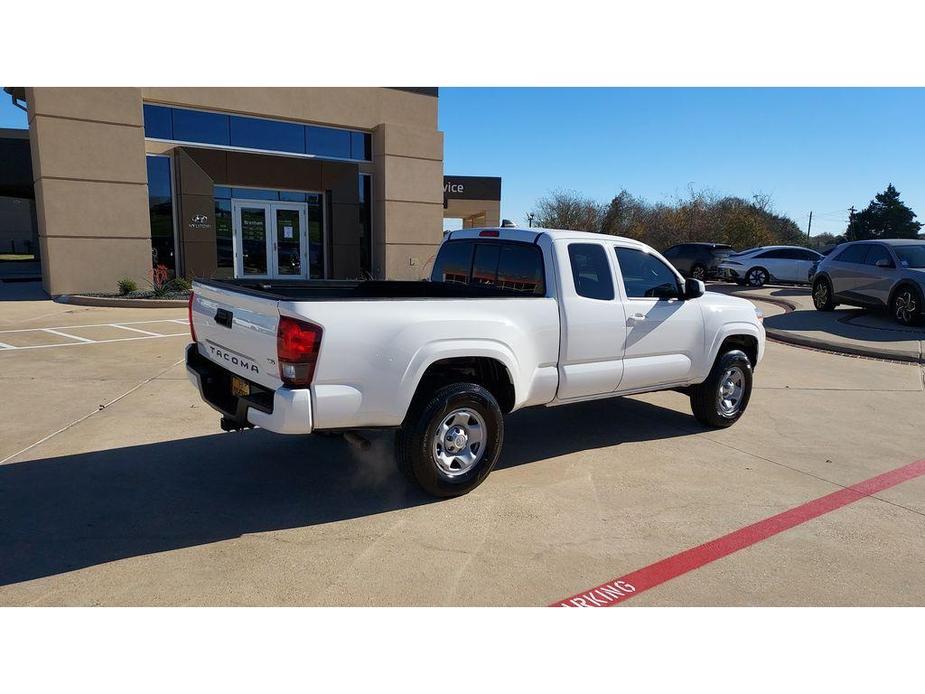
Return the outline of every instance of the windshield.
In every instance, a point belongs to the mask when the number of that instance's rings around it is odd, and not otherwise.
[[[925,245],[911,245],[907,246],[895,246],[894,250],[899,259],[901,266],[909,268],[925,268]]]

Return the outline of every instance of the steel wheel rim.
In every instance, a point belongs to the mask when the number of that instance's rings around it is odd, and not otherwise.
[[[819,282],[814,292],[814,299],[816,307],[820,308],[826,305],[828,298],[828,288],[825,282]]]
[[[433,435],[431,445],[433,458],[441,472],[449,477],[456,477],[467,473],[479,463],[484,455],[487,427],[484,418],[475,410],[468,408],[459,408],[444,416]]]
[[[720,414],[727,417],[733,416],[740,410],[745,391],[745,375],[742,369],[736,365],[727,369],[720,378],[717,390],[717,409]]]
[[[898,320],[903,323],[911,323],[917,309],[916,300],[911,291],[912,290],[905,290],[896,297],[895,304],[895,315]]]

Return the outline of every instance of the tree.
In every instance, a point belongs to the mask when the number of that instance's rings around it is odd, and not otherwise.
[[[592,199],[584,197],[573,191],[563,190],[557,190],[538,200],[533,211],[536,226],[547,228],[599,232],[601,228],[604,211],[603,206]]]
[[[845,233],[847,240],[851,241],[878,238],[917,238],[919,230],[923,227],[921,223],[914,221],[917,215],[900,200],[900,194],[890,182],[886,190],[876,196],[864,210],[852,215]]]
[[[635,197],[623,188],[618,195],[613,198],[603,213],[601,224],[601,232],[606,234],[633,238],[640,232],[640,228],[649,212],[648,207],[645,202]]]

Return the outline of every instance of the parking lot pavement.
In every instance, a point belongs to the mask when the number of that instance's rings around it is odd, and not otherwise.
[[[0,351],[0,386],[4,395],[0,459],[13,456],[0,466],[0,605],[545,605],[925,457],[923,367],[839,356],[770,342],[747,414],[730,430],[707,430],[695,422],[683,394],[667,392],[564,407],[528,409],[510,416],[501,464],[482,486],[463,498],[435,502],[404,481],[393,467],[389,433],[374,433],[372,449],[360,453],[338,438],[282,437],[258,430],[221,434],[216,413],[200,402],[179,361],[185,337]],[[849,503],[677,577],[633,598],[628,605],[923,605],[925,593],[925,478],[917,477]],[[183,311],[76,309],[45,304],[34,312],[64,310],[40,319],[0,311],[1,329],[129,323],[140,319],[183,319]]]
[[[760,289],[747,288],[725,283],[716,283],[709,286],[709,290],[732,294],[759,301],[765,310],[773,301],[779,308],[768,315],[765,325],[769,336],[785,342],[858,355],[925,363],[925,325],[908,327],[899,325],[884,312],[866,310],[842,305],[832,311],[824,312],[815,310],[809,287],[784,287],[766,286]]]

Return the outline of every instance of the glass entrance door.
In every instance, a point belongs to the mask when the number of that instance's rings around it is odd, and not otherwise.
[[[232,200],[232,207],[234,239],[235,277],[308,279],[309,273],[306,231],[307,205],[303,203]]]

